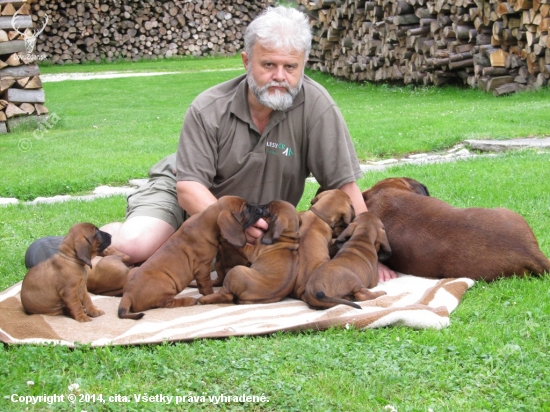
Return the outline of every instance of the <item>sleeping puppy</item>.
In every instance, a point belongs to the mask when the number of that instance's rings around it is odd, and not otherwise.
[[[409,178],[388,178],[377,183],[362,194],[368,210],[378,216],[384,224],[391,247],[392,253],[386,264],[395,271],[419,276],[435,278],[452,278],[465,277],[477,280],[493,281],[498,278],[516,275],[539,274],[550,271],[550,262],[542,253],[533,232],[523,217],[513,211],[502,208],[491,209],[485,208],[456,208],[436,198],[430,197],[427,188],[419,182]]]
[[[93,304],[87,290],[87,266],[92,267],[92,259],[110,245],[111,237],[108,233],[100,231],[97,227],[90,223],[79,223],[72,226],[60,245],[57,254],[31,268],[27,273],[22,283],[21,292],[21,301],[26,312],[32,314],[60,315],[65,313],[80,322],[92,321],[91,317],[102,316],[104,312],[96,308]]]
[[[377,286],[378,280],[378,260],[384,261],[392,254],[382,221],[370,212],[365,212],[358,215],[352,222],[341,234],[335,242],[340,248],[335,257],[318,267],[311,275],[306,287],[303,299],[312,307],[318,309],[329,308],[339,304],[343,304],[360,309],[362,308],[351,301],[362,301],[374,299],[386,293],[382,291],[372,292],[367,289]]]
[[[87,278],[87,288],[90,293],[108,296],[121,296],[130,269],[129,264],[130,260],[129,256],[120,252],[112,246],[110,246],[93,260],[93,267],[90,268],[86,267],[88,275]]]

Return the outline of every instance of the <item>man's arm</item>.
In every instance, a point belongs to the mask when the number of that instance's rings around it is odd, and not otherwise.
[[[179,204],[190,216],[201,212],[209,206],[217,201],[217,200],[207,188],[199,182],[191,181],[178,181],[176,184],[177,195]]]
[[[352,204],[355,210],[356,215],[367,211],[367,208],[362,196],[362,194],[356,182],[349,182],[339,187],[339,189],[345,192],[351,198]]]

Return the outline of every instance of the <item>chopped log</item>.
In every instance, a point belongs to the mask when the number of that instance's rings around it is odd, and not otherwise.
[[[42,88],[42,83],[40,77],[41,76],[34,76],[29,79],[29,81],[25,84],[24,88],[27,89],[38,89]]]
[[[505,67],[506,56],[509,54],[501,49],[499,49],[489,55],[491,66],[496,67]]]
[[[28,77],[41,75],[39,69],[35,62],[31,64],[23,65],[16,67],[6,67],[0,70],[0,77],[10,76],[13,77]]]
[[[22,88],[25,88],[25,85],[29,82],[30,78],[29,77],[25,77],[17,80],[17,84]]]
[[[8,103],[7,107],[5,109],[5,113],[7,118],[9,119],[15,116],[17,116],[26,115],[27,113],[19,108],[19,107],[12,103]]]
[[[25,47],[25,41],[23,40],[15,40],[11,41],[6,41],[0,42],[0,55],[10,54],[15,53],[21,52],[25,52],[26,48]]]
[[[11,67],[19,66],[21,65],[21,61],[18,55],[19,54],[14,53],[7,58],[5,62],[8,66],[13,66]]]
[[[21,29],[33,28],[34,24],[30,15],[25,15],[19,16],[19,15],[15,18],[16,26],[20,31],[25,31]],[[12,23],[13,19],[13,16],[0,16],[0,29],[5,30],[14,30],[14,24]]]
[[[0,92],[2,92],[12,87],[16,80],[10,77],[4,78],[0,77]],[[0,107],[0,108],[4,108],[2,107]]]
[[[507,95],[525,89],[525,86],[520,85],[522,84],[511,82],[513,83],[508,83],[498,87],[494,88],[493,93],[492,91],[493,96],[498,97],[498,96]]]
[[[514,79],[513,77],[509,76],[500,76],[498,77],[493,77],[489,79],[488,80],[485,87],[485,91],[489,92],[501,86],[509,83],[513,83]]]
[[[37,90],[25,90],[10,88],[5,93],[5,97],[9,102],[14,103],[45,103],[45,94],[43,89]]]
[[[4,121],[0,121],[0,134],[7,134],[7,130],[6,123]],[[5,115],[4,116],[5,118]]]
[[[36,110],[36,114],[38,115],[42,115],[50,113],[49,112],[49,110],[42,104],[37,103],[37,104],[34,105]]]
[[[16,12],[16,10],[12,3],[7,3],[6,5],[2,7],[2,10],[0,14],[2,16],[13,16]]]
[[[28,103],[24,103],[19,106],[21,110],[22,110],[28,114],[28,115],[32,115],[36,110],[33,104]]]

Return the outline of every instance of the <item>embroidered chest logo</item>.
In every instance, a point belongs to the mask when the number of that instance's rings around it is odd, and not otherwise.
[[[291,147],[288,147],[283,143],[268,142],[266,143],[267,147],[267,153],[278,155],[276,154],[281,154],[285,156],[294,156],[294,152]]]

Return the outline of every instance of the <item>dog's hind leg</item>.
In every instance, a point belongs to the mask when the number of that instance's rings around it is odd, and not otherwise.
[[[373,300],[381,296],[386,295],[386,292],[382,291],[374,292],[370,291],[363,286],[355,289],[351,292],[354,297],[355,301],[362,301]]]
[[[207,304],[228,303],[233,303],[234,297],[231,293],[223,293],[221,289],[220,291],[204,296],[203,296],[197,301],[201,304]]]
[[[189,297],[186,297],[182,298],[171,298],[165,301],[160,307],[166,308],[170,308],[183,307],[192,306],[196,305],[199,301],[195,298]]]

